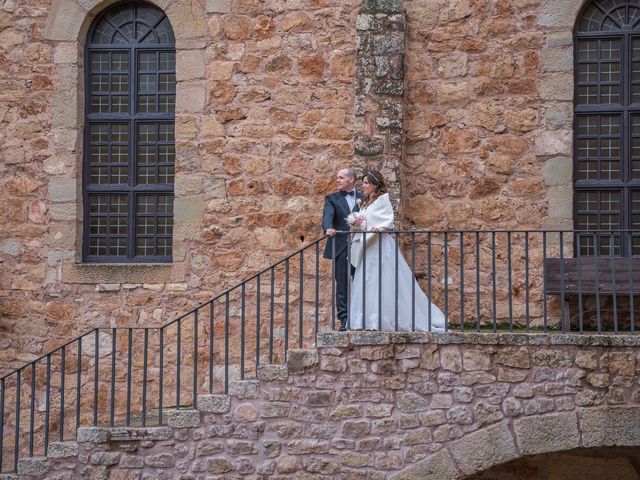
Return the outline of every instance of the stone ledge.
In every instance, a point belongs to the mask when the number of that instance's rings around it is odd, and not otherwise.
[[[67,262],[63,262],[62,269],[62,283],[93,284],[107,283],[112,284],[124,283],[139,284],[152,284],[176,282],[183,281],[185,277],[184,272],[184,265],[180,264],[79,264]]]
[[[49,466],[49,460],[45,457],[33,457],[31,458],[24,458],[18,460],[17,468],[17,472],[19,476],[41,476],[47,473]]]
[[[233,396],[239,399],[253,399],[258,398],[260,390],[260,386],[258,380],[241,380],[239,381],[230,381],[228,391],[230,396]]]
[[[102,443],[108,441],[108,428],[102,427],[80,427],[77,431],[76,439],[78,443]]]
[[[349,335],[349,340],[352,345],[383,345],[390,344],[390,332],[382,331],[351,331]]]
[[[143,427],[139,428],[119,427],[109,428],[109,441],[122,441],[145,440],[166,440],[171,438],[173,431],[170,427]]]
[[[288,379],[289,373],[287,365],[259,365],[257,375],[258,380],[263,381],[285,381]]]
[[[48,447],[47,456],[50,458],[63,458],[74,457],[78,455],[78,442],[51,442]]]
[[[184,410],[182,411],[177,411],[171,412],[168,416],[167,423],[169,427],[176,428],[186,428],[199,427],[201,423],[200,416],[200,412],[197,410]]]
[[[207,395],[200,395],[198,398],[198,407],[200,411],[207,413],[220,413],[220,414],[229,412],[231,400],[229,395],[218,395],[211,394]]]
[[[345,347],[349,346],[349,332],[330,332],[320,332],[317,334],[316,345],[319,347]]]
[[[640,334],[591,334],[525,333],[461,332],[397,332],[375,331],[349,331],[347,332],[319,332],[317,338],[317,348],[328,347],[337,347],[342,348],[359,345],[385,345],[389,344],[430,343],[441,345],[491,345],[514,346],[589,346],[612,347],[640,347]]]

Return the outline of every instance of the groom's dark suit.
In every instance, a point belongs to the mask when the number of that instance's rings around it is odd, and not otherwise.
[[[337,314],[342,326],[346,328],[347,318],[347,301],[349,274],[348,256],[347,251],[348,241],[347,234],[338,234],[333,237],[328,238],[323,257],[329,259],[333,258],[333,244],[335,241],[335,269]],[[347,216],[353,211],[359,211],[357,203],[351,211],[346,198],[347,192],[338,191],[325,197],[325,201],[323,212],[322,226],[324,232],[332,228],[339,231],[348,231],[349,227],[346,221]],[[364,200],[364,196],[360,193],[356,191],[355,196],[355,200]]]

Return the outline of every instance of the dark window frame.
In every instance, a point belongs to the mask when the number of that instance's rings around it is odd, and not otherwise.
[[[134,10],[134,18],[138,19],[138,7],[150,7],[162,13],[161,19],[155,24],[157,28],[168,17],[162,10],[149,3],[129,0],[112,5],[97,16],[88,32],[85,53],[84,77],[85,81],[85,121],[83,137],[84,150],[82,176],[83,212],[83,234],[82,257],[85,263],[172,263],[174,180],[170,183],[138,184],[138,130],[140,125],[146,124],[161,125],[171,124],[173,156],[174,160],[172,177],[175,178],[175,111],[152,113],[138,113],[138,88],[139,74],[138,67],[140,54],[147,52],[166,52],[171,54],[173,59],[173,104],[175,108],[175,41],[172,37],[170,43],[140,43],[136,42],[103,44],[99,43],[92,43],[94,33],[102,20],[111,12],[122,7],[132,6]],[[91,54],[101,52],[128,52],[128,108],[126,113],[92,113]],[[96,216],[90,214],[90,196],[99,194],[109,195],[114,194],[127,195],[127,212],[126,255],[102,255],[90,254],[90,238],[98,238],[90,233],[91,218]],[[91,168],[92,126],[98,124],[128,124],[128,150],[127,179],[126,183],[91,184]],[[155,195],[157,199],[164,195],[171,197],[170,214],[155,214],[155,217],[170,217],[170,234],[159,234],[157,222],[152,236],[140,235],[136,234],[137,206],[138,197],[145,194]],[[169,244],[169,255],[139,255],[136,238],[153,238],[157,249],[159,239]],[[159,180],[160,162],[155,162],[156,179]],[[157,83],[155,95],[157,100],[161,86]],[[107,225],[106,239],[111,235],[109,222]],[[155,73],[158,79],[161,73],[159,65]],[[110,62],[108,72],[109,76],[114,71]],[[112,143],[110,137],[107,149],[111,151]],[[110,165],[106,174],[111,175]],[[157,38],[155,31],[150,34]]]
[[[640,235],[626,234],[632,227],[633,206],[632,199],[634,191],[640,191],[640,176],[634,179],[632,173],[633,160],[631,150],[632,128],[632,116],[637,115],[640,119],[640,101],[632,104],[632,39],[640,37],[640,23],[636,17],[633,25],[614,30],[580,31],[581,21],[597,1],[591,1],[584,5],[578,14],[573,36],[574,72],[573,125],[573,152],[574,228],[580,230],[579,216],[585,214],[579,210],[579,195],[585,192],[620,192],[619,235],[595,233],[583,230],[584,234],[576,234],[576,255],[605,255],[626,256],[640,254]],[[620,175],[618,180],[579,180],[578,144],[581,139],[578,127],[579,118],[589,115],[620,115]],[[579,104],[579,43],[585,40],[615,40],[621,40],[620,57],[620,104]],[[598,251],[594,251],[593,246],[580,248],[582,242],[591,244],[598,236]],[[628,3],[624,6],[627,17],[632,7],[638,12],[637,6]],[[613,238],[616,245],[612,252],[606,245]],[[598,68],[597,88],[604,84]],[[599,133],[596,137],[599,147],[604,136]],[[615,8],[607,12],[601,9],[604,20]],[[600,209],[597,216],[609,214],[606,210]],[[602,157],[598,156],[596,161],[599,170]],[[603,61],[599,57],[593,61],[600,63]]]

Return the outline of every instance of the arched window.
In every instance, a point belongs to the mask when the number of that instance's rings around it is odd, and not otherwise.
[[[173,210],[175,159],[175,40],[169,20],[159,8],[143,2],[126,2],[114,5],[97,17],[88,35],[85,66],[86,101],[85,108],[85,152],[83,174],[84,225],[83,259],[88,262],[170,262],[172,257]]]
[[[640,1],[594,0],[587,4],[578,18],[575,36],[575,116],[574,123],[575,141],[574,145],[575,229],[588,231],[640,229]],[[640,255],[640,237],[620,234],[580,235],[580,255]]]

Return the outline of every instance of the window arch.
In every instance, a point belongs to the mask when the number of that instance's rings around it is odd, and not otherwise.
[[[86,262],[170,262],[172,257],[173,211],[175,163],[175,39],[171,25],[163,11],[148,3],[129,1],[114,5],[97,17],[88,33],[85,61],[85,149],[83,176],[84,226],[83,257]]]

